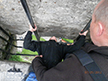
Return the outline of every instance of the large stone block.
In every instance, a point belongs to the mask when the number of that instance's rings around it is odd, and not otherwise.
[[[100,0],[27,0],[27,1],[29,7],[34,21],[38,27],[39,32],[41,36],[50,36],[54,35],[59,37],[74,38],[75,38],[79,31],[84,27],[91,17],[92,13],[94,9],[94,8]],[[20,0],[0,0],[0,26],[1,26],[6,29],[10,31],[15,34],[20,34],[28,30],[28,24],[29,22],[23,8],[21,3]]]

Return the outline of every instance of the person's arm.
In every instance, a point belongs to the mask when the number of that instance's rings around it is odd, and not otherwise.
[[[32,61],[32,68],[33,68],[35,74],[38,81],[56,81],[57,80],[57,81],[63,81],[64,79],[63,79],[63,76],[61,76],[61,73],[65,71],[65,68],[67,69],[67,66],[65,66],[67,63],[60,62],[60,64],[55,66],[56,66],[50,69],[47,69],[47,67],[45,66],[43,61],[42,58],[39,57],[37,57]],[[63,74],[64,76],[65,74]],[[64,66],[65,66],[65,67]],[[66,81],[66,80],[65,81]]]
[[[76,50],[80,49],[80,48],[85,42],[85,37],[88,31],[83,32],[85,33],[79,33],[80,35],[80,37],[77,42],[76,42],[72,45],[64,46],[64,53],[66,54],[67,53],[71,53]]]
[[[47,67],[45,66],[43,61],[41,57],[36,57],[32,62],[32,67],[34,71],[34,73],[35,73],[37,78],[39,81],[43,81],[43,76],[46,71],[47,71]]]
[[[47,69],[45,65],[44,67],[44,63],[42,59],[43,58],[38,57],[33,60],[32,63],[32,67],[36,76],[37,80],[40,81],[68,81],[73,80],[74,81],[74,78],[76,81],[80,81],[81,80],[76,80],[75,78],[82,76],[81,77],[83,76],[78,74],[80,73],[80,71],[84,73],[86,71],[82,71],[81,68],[82,67],[83,67],[79,61],[78,61],[76,57],[75,59],[75,56],[71,54],[71,55],[68,56],[67,59],[62,62],[59,63],[55,66],[50,69]],[[77,73],[78,75],[76,75]]]
[[[34,29],[31,27],[31,26],[30,24],[30,28],[26,35],[24,39],[23,47],[26,49],[28,49],[32,51],[38,51],[36,50],[38,46],[40,46],[38,42],[34,41],[32,41],[32,32],[35,31],[36,31],[37,27]]]

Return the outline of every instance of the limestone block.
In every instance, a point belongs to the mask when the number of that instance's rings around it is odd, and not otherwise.
[[[41,36],[52,36],[54,35],[58,37],[75,38],[77,34],[78,36],[79,31],[83,29],[83,28],[89,20],[91,17],[93,11],[95,7],[100,0],[27,0],[28,5],[29,7],[34,21],[38,27],[38,30]],[[26,31],[28,31],[28,26],[29,22],[27,17],[25,13],[21,3],[20,0],[0,0],[0,26],[1,26],[7,30],[8,30],[15,34],[20,34]]]

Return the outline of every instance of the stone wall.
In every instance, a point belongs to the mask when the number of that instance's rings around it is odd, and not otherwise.
[[[94,8],[100,0],[27,0],[28,5],[30,9],[33,19],[38,27],[38,30],[41,36],[52,36],[54,35],[58,37],[75,38],[79,31],[84,27],[91,17],[92,13]],[[20,0],[0,0],[0,26],[1,26],[7,30],[11,31],[14,34],[21,34],[26,31],[28,31],[28,26],[29,22],[23,8],[21,3]]]
[[[4,61],[0,61],[0,81],[26,81],[22,79],[24,79],[24,77],[26,77],[28,73],[28,69],[30,65],[29,63],[22,63],[18,62]],[[21,72],[9,72],[7,71],[12,70],[14,71],[13,68],[14,66],[17,71],[18,71],[19,68]]]
[[[15,35],[10,33],[9,31],[4,30],[3,28],[0,27],[0,60],[3,60],[7,56],[7,53],[6,52],[8,52],[9,53],[10,52],[10,53],[16,53],[17,49],[16,47],[12,46],[12,43],[13,45],[16,45],[16,41],[11,40],[11,39],[15,39]],[[7,35],[7,34],[9,34]],[[8,36],[8,35],[10,35]],[[11,36],[9,37],[9,36]],[[11,39],[10,38],[11,37]],[[3,50],[5,50],[3,51]]]
[[[7,44],[7,42],[6,42],[0,38],[0,49],[5,49],[5,48]],[[5,33],[0,30],[0,36],[1,36],[7,40],[8,40],[8,36],[5,34],[3,34]],[[0,51],[0,59],[3,58],[3,53],[4,52]]]

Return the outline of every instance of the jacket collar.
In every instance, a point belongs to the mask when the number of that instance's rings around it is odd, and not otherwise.
[[[90,43],[86,43],[83,48],[83,50],[84,50],[88,53],[92,52],[96,52],[103,55],[108,55],[108,46],[103,46],[99,47],[95,45]]]

